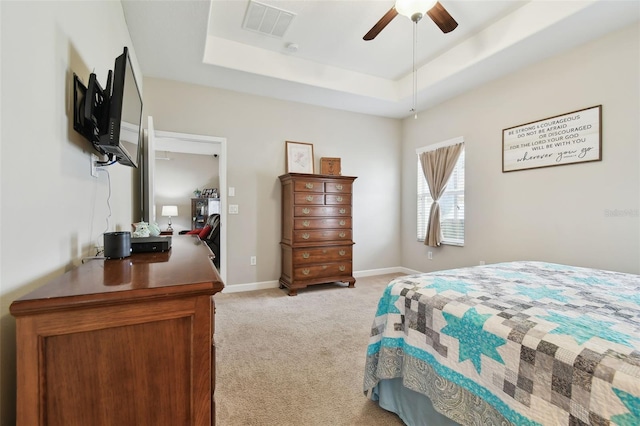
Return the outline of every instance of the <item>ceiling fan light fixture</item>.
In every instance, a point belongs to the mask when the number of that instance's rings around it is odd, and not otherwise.
[[[429,10],[437,3],[437,0],[396,0],[395,7],[396,11],[400,14],[407,17],[415,22],[419,21],[424,15]]]
[[[443,33],[448,33],[454,30],[458,25],[455,20],[442,5],[438,0],[396,0],[395,5],[389,9],[371,29],[364,35],[363,40],[368,41],[372,40],[399,14],[406,16],[416,24],[427,14]]]

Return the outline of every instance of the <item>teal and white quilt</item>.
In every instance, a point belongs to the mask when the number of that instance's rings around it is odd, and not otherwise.
[[[401,377],[404,386],[428,396],[437,410],[463,424],[475,424],[472,412],[482,406],[483,417],[490,411],[491,422],[508,422],[518,425],[640,425],[640,276],[636,275],[538,262],[511,262],[399,277],[390,283],[381,297],[373,324],[367,354],[364,383],[365,393],[372,395],[379,381]],[[446,398],[455,398],[455,403],[446,402]]]

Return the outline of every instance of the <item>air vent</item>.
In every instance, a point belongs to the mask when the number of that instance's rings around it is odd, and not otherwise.
[[[289,27],[295,15],[294,13],[258,2],[254,1],[250,1],[245,16],[243,24],[243,28],[252,31],[280,38],[282,38]]]

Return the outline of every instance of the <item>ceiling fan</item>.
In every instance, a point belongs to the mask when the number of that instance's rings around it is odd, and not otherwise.
[[[458,24],[455,20],[442,5],[438,1],[430,0],[396,0],[395,4],[371,29],[363,38],[366,41],[372,40],[399,14],[409,17],[412,21],[416,23],[421,20],[425,12],[444,33],[448,33],[456,28]]]

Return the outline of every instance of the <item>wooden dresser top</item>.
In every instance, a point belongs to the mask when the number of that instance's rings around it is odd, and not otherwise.
[[[335,180],[345,180],[352,181],[358,178],[352,176],[334,175],[311,174],[297,173],[287,173],[279,176],[280,181],[284,181],[292,179],[307,179],[320,180],[324,179]]]
[[[212,295],[222,290],[224,285],[209,256],[210,252],[207,246],[195,236],[189,235],[172,236],[172,249],[161,253],[136,253],[127,258],[116,260],[108,260],[100,259],[90,260],[76,268],[50,281],[41,287],[13,302],[9,311],[15,316],[51,310],[74,309],[78,307],[104,305],[167,297],[191,296],[201,294]]]

